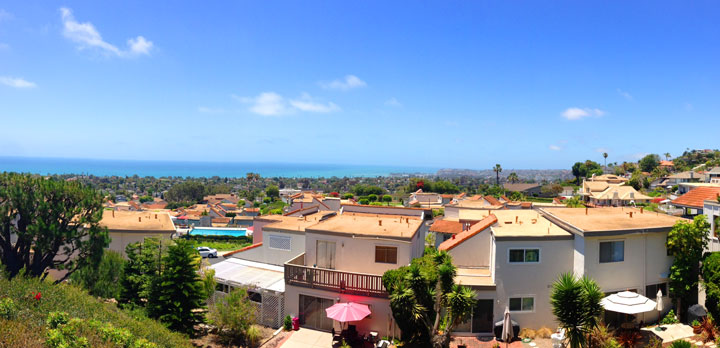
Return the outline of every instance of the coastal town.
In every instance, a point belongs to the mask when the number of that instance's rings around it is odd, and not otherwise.
[[[462,179],[427,176],[407,179],[393,191],[357,180],[342,193],[302,188],[327,182],[326,178],[279,188],[280,178],[264,178],[251,172],[237,185],[216,185],[184,180],[157,192],[153,177],[143,179],[145,191],[115,184],[100,186],[89,177],[73,176],[51,179],[71,185],[97,186],[102,198],[98,227],[108,232],[104,258],[117,254],[116,264],[92,266],[110,282],[104,289],[95,288],[79,268],[68,278],[68,266],[51,265],[39,274],[87,289],[90,293],[120,304],[151,302],[154,283],[139,284],[127,277],[134,271],[149,277],[147,266],[178,245],[190,245],[201,260],[196,271],[197,280],[213,285],[195,310],[207,311],[207,319],[187,318],[196,343],[201,345],[233,332],[236,344],[282,347],[375,346],[413,346],[432,341],[450,347],[482,346],[493,340],[519,346],[533,343],[542,347],[563,345],[570,334],[561,313],[563,285],[563,275],[586,280],[599,291],[597,316],[609,341],[621,341],[633,332],[637,345],[691,340],[713,344],[699,329],[718,308],[712,269],[706,269],[720,250],[717,231],[720,220],[720,150],[692,150],[673,160],[650,154],[636,163],[601,165],[590,160],[574,164],[572,179],[539,182],[521,178],[514,172],[503,175],[501,165],[494,167],[495,178],[488,177],[471,192],[463,190]],[[215,312],[236,307],[246,313],[237,319],[256,330],[236,330]],[[694,254],[699,268],[679,269],[678,258],[686,252]],[[7,221],[18,236],[10,245],[17,245],[23,240],[15,221]],[[440,299],[424,298],[420,291],[444,292]],[[420,278],[423,286],[417,289],[410,274]],[[436,315],[445,329],[431,326]],[[12,185],[13,176],[5,176],[6,185]],[[112,272],[101,267],[121,267]],[[442,284],[443,276],[453,283]]]
[[[720,148],[716,142],[720,120],[720,2],[716,1],[397,1],[140,1],[0,1],[0,348],[720,348]]]

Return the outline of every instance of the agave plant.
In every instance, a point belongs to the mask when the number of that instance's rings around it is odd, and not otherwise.
[[[642,335],[639,331],[633,330],[625,330],[617,336],[617,340],[620,345],[625,348],[633,348],[637,346],[642,340]]]

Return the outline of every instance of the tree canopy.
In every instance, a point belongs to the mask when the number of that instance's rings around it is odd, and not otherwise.
[[[11,278],[18,274],[24,267],[28,275],[46,277],[49,269],[66,270],[66,274],[56,281],[62,281],[68,277],[78,268],[86,265],[99,263],[104,249],[109,243],[108,231],[99,225],[102,215],[102,195],[93,189],[74,181],[64,181],[33,176],[10,173],[2,173],[0,177],[0,260]],[[10,240],[13,235],[17,236],[17,240]]]
[[[193,181],[185,181],[172,186],[164,195],[165,199],[169,202],[189,202],[198,203],[202,201],[207,192],[205,186],[201,183]]]
[[[452,262],[451,256],[446,252],[428,248],[425,255],[421,258],[413,259],[410,266],[405,266],[385,272],[382,278],[383,284],[390,295],[390,305],[395,319],[402,332],[402,337],[404,341],[414,347],[426,347],[430,346],[437,348],[449,346],[451,331],[468,318],[476,303],[475,292],[468,287],[455,284],[456,269]]]
[[[698,288],[700,265],[703,256],[703,252],[709,242],[709,238],[708,234],[710,226],[704,215],[697,215],[692,222],[684,221],[677,221],[668,235],[667,242],[667,250],[674,258],[670,271],[669,281],[669,291],[671,296],[680,302],[679,309],[687,308],[686,305],[693,302],[698,292]],[[684,315],[684,311],[678,311],[682,318]]]
[[[592,332],[598,325],[603,308],[600,302],[604,295],[600,288],[595,281],[587,277],[588,276],[578,279],[571,273],[563,273],[553,285],[550,297],[550,301],[552,306],[552,311],[561,327],[565,329],[569,343],[571,348],[575,348],[586,347],[588,333]]]
[[[645,172],[651,172],[656,168],[659,166],[660,159],[658,155],[656,154],[649,154],[645,156],[639,161],[639,166],[642,171]]]
[[[580,184],[580,178],[586,178],[592,176],[592,174],[601,175],[603,172],[602,167],[596,162],[589,160],[584,161],[586,162],[576,162],[572,167],[572,172],[574,177],[575,175],[578,185]]]

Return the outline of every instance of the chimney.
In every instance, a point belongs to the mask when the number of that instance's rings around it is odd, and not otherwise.
[[[517,225],[519,217],[517,215],[515,218],[515,222]]]
[[[640,213],[643,214],[644,212],[644,207],[640,207]]]
[[[138,217],[138,221],[141,222],[141,217]]]
[[[112,212],[112,216],[114,219],[115,215],[115,211],[113,208]]]
[[[588,208],[586,207],[585,211],[585,215],[588,215]]]
[[[633,214],[633,212],[629,212],[629,217],[632,218]]]
[[[155,219],[158,219],[158,215],[156,213],[155,215]]]
[[[378,220],[379,224],[379,226],[382,226],[382,220]]]

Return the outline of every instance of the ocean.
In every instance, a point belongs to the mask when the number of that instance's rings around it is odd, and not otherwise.
[[[367,177],[388,176],[392,174],[434,174],[440,168],[364,165],[330,164],[265,163],[239,162],[210,162],[164,161],[113,160],[52,158],[20,157],[0,157],[0,172],[19,172],[45,175],[56,174],[80,174],[100,176],[142,176],[165,177],[169,176],[182,177],[245,177],[248,172],[258,173],[263,177],[306,177],[310,178],[327,177]]]

